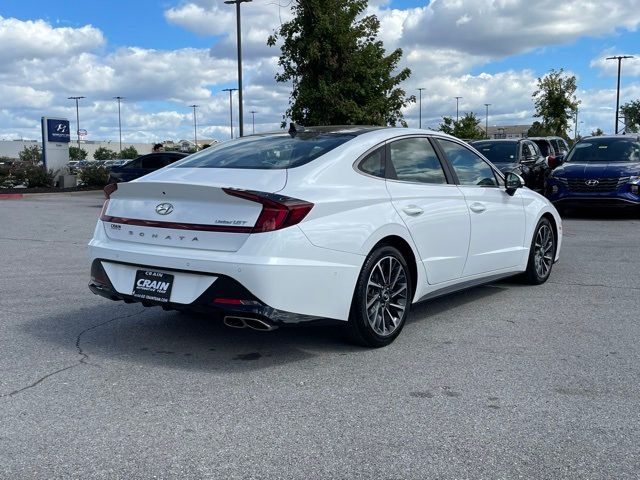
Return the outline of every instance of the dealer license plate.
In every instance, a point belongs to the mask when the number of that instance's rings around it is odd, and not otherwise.
[[[165,303],[169,302],[174,279],[173,275],[161,272],[146,270],[138,270],[136,274],[132,295],[139,299]]]

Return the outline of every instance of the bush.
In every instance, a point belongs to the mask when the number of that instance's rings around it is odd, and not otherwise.
[[[95,151],[93,156],[95,160],[105,160],[116,159],[118,154],[114,151],[104,147],[100,147]]]
[[[130,146],[123,149],[122,150],[118,156],[121,159],[132,159],[136,158],[140,155],[139,154],[135,148],[134,146]]]
[[[105,167],[98,165],[88,165],[80,169],[78,176],[81,183],[85,185],[90,186],[97,186],[102,187],[106,185],[109,177],[109,171]]]
[[[22,162],[16,162],[9,168],[9,174],[5,179],[5,183],[8,187],[24,184],[29,188],[44,187],[52,187],[56,173],[51,170],[46,170],[44,167]]]
[[[19,152],[19,158],[22,162],[34,164],[39,164],[42,160],[42,154],[39,146],[35,145],[30,147],[25,146],[21,152]]]
[[[87,151],[83,149],[76,146],[70,146],[69,149],[69,154],[70,160],[78,161],[87,159]]]

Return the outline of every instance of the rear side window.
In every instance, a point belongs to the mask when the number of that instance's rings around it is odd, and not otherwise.
[[[384,147],[381,147],[370,153],[358,164],[358,169],[367,174],[370,175],[382,178],[384,178],[385,174],[385,165]]]
[[[307,163],[323,155],[350,140],[354,138],[354,134],[342,133],[310,132],[300,132],[293,136],[286,134],[276,134],[260,136],[253,136],[219,144],[192,155],[183,161],[176,163],[173,167],[182,168],[222,168],[245,169],[263,169],[267,170],[293,168]]]
[[[452,167],[456,173],[461,185],[487,186],[488,187],[498,186],[493,170],[482,158],[470,150],[459,144],[448,140],[438,139],[437,141],[444,151]]]
[[[388,177],[403,181],[436,184],[446,184],[447,182],[445,175],[439,160],[431,144],[427,138],[409,138],[392,142],[389,147],[390,157],[390,166],[395,172],[395,177],[390,171]]]

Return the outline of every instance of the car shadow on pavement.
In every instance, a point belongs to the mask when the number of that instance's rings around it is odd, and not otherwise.
[[[97,299],[96,305],[32,319],[22,326],[28,334],[40,340],[77,353],[79,363],[98,366],[113,361],[140,363],[179,369],[233,372],[267,368],[317,357],[355,354],[360,355],[369,349],[350,344],[341,325],[316,326],[310,325],[288,326],[269,332],[230,328],[223,325],[220,319],[144,307]],[[427,329],[430,321],[447,321],[447,317],[431,318],[436,315],[504,290],[506,287],[492,285],[477,287],[419,304],[414,306],[409,322],[420,322]]]

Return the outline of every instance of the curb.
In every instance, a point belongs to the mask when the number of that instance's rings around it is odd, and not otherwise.
[[[21,199],[23,198],[23,194],[17,193],[13,194],[0,194],[0,200],[16,200]]]

